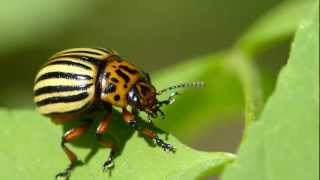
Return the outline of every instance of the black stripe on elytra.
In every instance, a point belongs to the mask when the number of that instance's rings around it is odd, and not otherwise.
[[[132,69],[127,66],[123,65],[119,65],[119,68],[128,72],[131,74],[135,74],[139,72],[138,71],[134,69]]]
[[[109,49],[103,48],[92,48],[98,50],[99,50],[105,53],[110,54],[111,54],[111,51]]]
[[[130,79],[129,76],[128,76],[123,72],[119,69],[118,69],[114,72],[118,73],[116,74],[123,78],[126,83],[128,83]]]
[[[91,67],[88,66],[81,63],[71,61],[67,60],[57,60],[59,61],[54,61],[49,63],[45,65],[45,67],[50,65],[54,65],[59,64],[64,65],[75,66],[90,70],[91,70]]]
[[[85,99],[89,94],[86,92],[81,93],[76,95],[64,96],[59,96],[47,98],[43,100],[36,102],[37,106],[42,106],[50,104],[61,103],[75,102],[78,101]]]
[[[102,54],[95,52],[91,51],[79,50],[73,50],[75,51],[71,51],[63,53],[62,56],[63,54],[74,53],[85,53],[93,55],[102,55]]]
[[[63,92],[70,91],[85,90],[92,86],[94,84],[90,83],[92,84],[88,84],[75,86],[57,85],[59,86],[48,86],[42,87],[36,90],[35,90],[34,94],[35,96],[49,93]]]
[[[67,58],[75,58],[83,61],[88,62],[95,65],[99,66],[104,64],[105,62],[105,61],[98,59],[88,56],[84,55],[62,55],[64,54],[60,55],[56,57],[54,57],[54,59]]]
[[[71,73],[61,72],[48,72],[50,73],[46,73],[42,75],[37,79],[35,83],[36,83],[42,80],[53,78],[61,78],[65,79],[82,80],[87,80],[94,79],[91,76],[87,75]]]

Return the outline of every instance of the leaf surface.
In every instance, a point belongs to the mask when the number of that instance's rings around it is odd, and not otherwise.
[[[318,3],[316,3],[310,11],[313,15],[303,20],[299,27],[293,44],[288,63],[279,76],[275,92],[270,98],[267,103],[259,121],[253,124],[249,130],[247,140],[241,145],[239,153],[239,158],[236,162],[226,169],[223,178],[225,180],[278,180],[285,180],[283,179],[297,180],[306,179],[311,180],[319,178],[319,16]]]
[[[197,151],[188,147],[180,142],[172,136],[167,136],[168,142],[174,145],[177,149],[176,153],[166,153],[161,148],[153,146],[153,142],[147,140],[135,133],[120,120],[120,115],[116,112],[109,131],[112,136],[121,149],[121,154],[115,161],[115,167],[112,173],[111,179],[129,179],[134,177],[136,179],[179,179],[182,177],[189,179],[194,179],[204,173],[210,172],[216,174],[221,171],[224,166],[235,158],[233,154],[216,152],[205,152]],[[64,169],[68,163],[67,159],[59,145],[62,133],[61,128],[57,127],[46,118],[40,116],[38,113],[30,111],[12,111],[0,110],[0,117],[2,122],[6,122],[6,126],[2,126],[0,134],[2,141],[0,145],[0,166],[3,170],[0,174],[0,179],[50,179],[58,172]],[[95,140],[94,127],[84,136],[78,139],[71,147],[76,153],[81,160],[86,161],[85,165],[76,168],[72,175],[71,179],[104,179],[109,178],[107,173],[102,173],[102,165],[109,153],[109,149],[101,149]],[[166,135],[159,135],[164,139],[166,139]]]

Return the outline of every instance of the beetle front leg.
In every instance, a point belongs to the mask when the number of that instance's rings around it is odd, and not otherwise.
[[[139,127],[136,120],[135,119],[133,114],[124,108],[122,110],[122,116],[124,121],[130,126],[144,135],[149,138],[156,141],[155,142],[156,144],[164,149],[164,151],[169,152],[175,152],[175,149],[173,145],[167,143],[158,137],[157,133],[148,128],[143,128]]]

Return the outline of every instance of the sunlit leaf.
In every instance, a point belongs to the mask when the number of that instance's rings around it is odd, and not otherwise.
[[[283,179],[297,180],[306,179],[311,180],[319,178],[319,8],[319,4],[317,2],[309,12],[313,12],[311,16],[303,20],[299,27],[293,44],[288,63],[279,76],[275,92],[267,103],[259,121],[252,126],[249,131],[247,140],[241,145],[239,153],[239,159],[227,169],[224,175],[224,180],[278,180],[285,180]]]

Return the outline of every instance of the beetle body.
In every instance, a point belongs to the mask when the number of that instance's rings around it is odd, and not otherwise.
[[[101,101],[110,105],[114,105],[123,108],[128,105],[127,95],[132,86],[139,80],[147,82],[145,75],[139,71],[136,66],[126,61],[121,59],[115,51],[98,48],[75,48],[73,49],[65,50],[57,53],[50,58],[49,62],[43,66],[36,76],[34,87],[34,100],[37,106],[38,111],[43,114],[50,117],[59,117],[62,119],[73,118],[76,116],[81,116],[90,110]]]
[[[112,117],[112,106],[116,106],[122,108],[122,116],[124,121],[130,126],[146,136],[153,140],[166,151],[173,151],[174,147],[158,138],[156,133],[146,128],[139,128],[132,112],[128,111],[126,107],[130,106],[134,109],[146,112],[150,117],[156,117],[158,112],[163,114],[160,108],[162,102],[159,102],[156,97],[157,93],[151,82],[148,74],[141,71],[134,65],[123,59],[113,50],[98,48],[76,48],[65,50],[57,53],[52,56],[47,63],[43,65],[36,76],[34,83],[34,100],[38,110],[42,114],[51,118],[54,123],[62,123],[66,121],[75,120],[85,116],[94,119],[94,112],[101,109],[109,112],[100,122],[95,133],[100,144],[111,149],[110,155],[103,165],[103,170],[108,170],[112,167],[112,163],[117,153],[116,145],[103,139],[103,134],[107,132],[108,126]],[[63,135],[61,145],[66,154],[71,162],[69,166],[63,171],[57,174],[57,177],[64,176],[68,177],[71,171],[77,164],[77,156],[64,144],[73,140],[84,133],[92,124],[92,120],[89,120],[78,127],[72,128]]]

